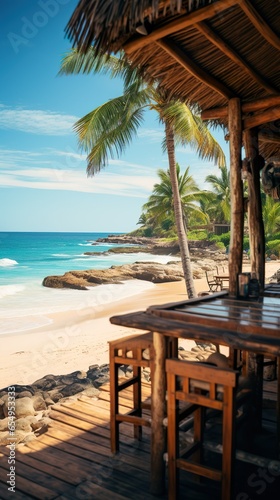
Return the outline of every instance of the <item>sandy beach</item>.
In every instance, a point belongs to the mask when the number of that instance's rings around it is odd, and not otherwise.
[[[76,370],[88,370],[90,365],[108,363],[108,341],[140,331],[117,326],[110,323],[109,318],[114,315],[139,310],[144,310],[152,304],[161,304],[183,300],[187,298],[184,281],[154,285],[144,292],[126,299],[118,300],[114,297],[114,301],[91,308],[85,307],[77,311],[58,313],[48,316],[52,321],[49,325],[33,330],[20,333],[0,336],[1,365],[0,370],[0,389],[12,384],[31,384],[36,380],[48,374],[60,375],[72,372]],[[266,278],[271,277],[280,267],[280,261],[271,261],[266,263]],[[209,290],[205,279],[195,280],[195,287],[197,292]],[[195,346],[194,342],[189,341],[188,348]],[[249,270],[249,265],[245,264],[243,270]]]

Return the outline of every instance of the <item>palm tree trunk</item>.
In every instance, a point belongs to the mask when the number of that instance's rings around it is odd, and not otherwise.
[[[179,192],[176,168],[174,134],[172,126],[166,122],[165,125],[166,142],[169,162],[169,167],[170,177],[173,195],[175,220],[180,250],[183,271],[185,279],[186,287],[188,298],[192,298],[197,296],[195,290],[193,277],[190,258],[188,242],[186,232],[184,226],[184,222]]]

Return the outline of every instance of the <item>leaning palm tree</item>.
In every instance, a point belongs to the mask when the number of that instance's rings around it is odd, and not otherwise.
[[[175,223],[174,210],[173,192],[170,175],[170,171],[160,169],[156,172],[161,180],[153,186],[153,191],[147,202],[143,206],[144,214],[156,224],[162,223],[168,219]],[[185,230],[186,233],[187,229],[187,220],[192,216],[203,223],[207,223],[207,217],[204,212],[200,209],[197,203],[203,198],[207,198],[207,192],[203,191],[200,191],[192,176],[189,174],[189,166],[182,175],[181,173],[179,164],[177,162],[176,167],[176,172],[178,183],[178,187]]]
[[[214,159],[221,164],[225,164],[225,159],[223,151],[201,119],[190,110],[186,104],[168,99],[166,94],[156,83],[150,84],[145,83],[136,70],[131,67],[124,57],[106,56],[98,55],[93,46],[84,55],[73,49],[63,58],[60,74],[95,73],[108,73],[111,77],[122,76],[124,83],[124,91],[123,95],[109,101],[100,106],[79,120],[74,127],[78,135],[81,148],[88,153],[87,173],[92,176],[108,163],[108,156],[113,157],[115,152],[119,156],[131,142],[144,118],[144,111],[148,109],[157,111],[160,121],[165,127],[165,139],[162,147],[168,152],[170,177],[172,185],[174,200],[174,211],[183,269],[188,297],[190,298],[196,295],[193,281],[188,244],[185,230],[176,174],[175,143],[190,145],[195,148],[201,158]]]

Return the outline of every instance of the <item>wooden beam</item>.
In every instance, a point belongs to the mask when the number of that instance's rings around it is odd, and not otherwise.
[[[280,50],[280,39],[276,33],[275,33],[261,16],[254,6],[252,5],[251,1],[243,0],[239,3],[241,8],[246,15],[250,20],[254,26],[265,39],[278,50]]]
[[[268,130],[260,130],[258,134],[258,138],[260,142],[264,142],[278,144],[279,144],[280,147],[280,130],[278,135],[276,132],[275,132]]]
[[[245,153],[247,158],[250,158],[251,169],[248,173],[248,193],[249,197],[248,212],[249,237],[250,243],[250,252],[251,272],[258,274],[261,289],[263,292],[265,279],[265,240],[260,188],[260,180],[259,169],[257,166],[259,152],[258,141],[258,132],[256,128],[248,130],[245,130],[243,134],[243,141],[245,148]]]
[[[155,30],[147,36],[141,36],[129,41],[123,45],[123,48],[127,54],[129,54],[150,44],[162,38],[184,29],[196,23],[210,18],[239,3],[243,0],[221,0],[214,3],[178,18],[163,26]]]
[[[218,48],[229,58],[236,64],[244,70],[254,80],[262,87],[272,94],[278,93],[278,89],[277,89],[267,81],[252,68],[249,64],[244,61],[241,57],[235,50],[231,48],[229,44],[225,41],[214,31],[204,22],[195,23],[195,28],[201,33],[213,44]]]
[[[258,126],[275,120],[280,119],[280,106],[277,107],[269,108],[262,113],[255,115],[249,117],[244,119],[244,130],[246,129],[250,129]]]
[[[199,66],[180,48],[176,44],[170,40],[159,40],[155,43],[166,51],[166,52],[185,69],[200,81],[222,96],[227,99],[234,97],[233,92],[221,82],[212,77],[209,73],[205,71]]]
[[[242,271],[243,243],[244,213],[243,194],[243,187],[241,177],[241,158],[242,136],[241,104],[239,98],[234,98],[229,101],[228,112],[228,124],[230,139],[230,179],[231,201],[231,232],[229,258],[229,294],[233,296],[237,296],[238,289],[237,284],[237,275]]]
[[[219,107],[207,109],[201,112],[201,119],[204,120],[213,120],[218,119],[227,118],[228,114],[228,106],[222,106],[224,107]]]
[[[241,107],[243,113],[249,113],[269,108],[273,106],[280,106],[280,96],[278,93],[277,95],[273,95],[260,99],[248,102],[243,103]],[[222,107],[212,108],[202,111],[201,116],[202,120],[209,120],[213,119],[226,118],[228,114],[228,109],[227,105]]]

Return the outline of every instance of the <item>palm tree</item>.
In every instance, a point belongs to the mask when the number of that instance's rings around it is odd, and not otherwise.
[[[84,54],[80,54],[77,50],[73,50],[63,58],[60,74],[95,73],[107,73],[112,77],[121,76],[124,80],[124,91],[123,95],[109,101],[100,106],[79,120],[74,127],[78,135],[81,148],[88,153],[87,173],[92,176],[108,163],[108,155],[112,156],[116,153],[118,157],[131,142],[144,118],[144,111],[148,109],[157,111],[160,121],[165,127],[165,139],[162,146],[168,153],[170,177],[172,185],[174,200],[174,210],[183,270],[189,299],[196,295],[193,281],[188,244],[184,225],[176,172],[175,147],[175,141],[183,145],[190,145],[195,148],[201,158],[214,159],[221,164],[225,164],[224,153],[202,120],[190,110],[186,104],[172,100],[168,100],[166,94],[156,83],[147,84],[123,57],[118,58],[114,56],[98,56],[93,46]]]
[[[152,194],[149,198],[148,202],[143,205],[144,214],[146,214],[145,223],[147,223],[147,220],[152,220],[154,224],[161,224],[167,221],[173,226],[175,224],[173,192],[171,183],[170,172],[162,169],[158,169],[157,173],[160,179],[160,182],[154,185]],[[178,187],[183,217],[185,231],[186,233],[188,218],[192,216],[199,220],[203,223],[207,223],[207,217],[201,210],[196,202],[201,200],[202,197],[207,197],[206,192],[201,192],[195,182],[193,178],[189,173],[189,166],[182,175],[178,162],[176,165],[176,172],[178,183]]]
[[[205,180],[212,185],[214,193],[212,204],[210,202],[210,209],[212,213],[215,213],[216,222],[221,222],[230,223],[230,173],[225,166],[220,167],[221,177],[212,174],[207,176]]]
[[[280,227],[280,205],[279,201],[268,195],[264,195],[263,198],[262,208],[263,214],[264,225],[266,237],[271,237],[274,233],[279,233]]]

